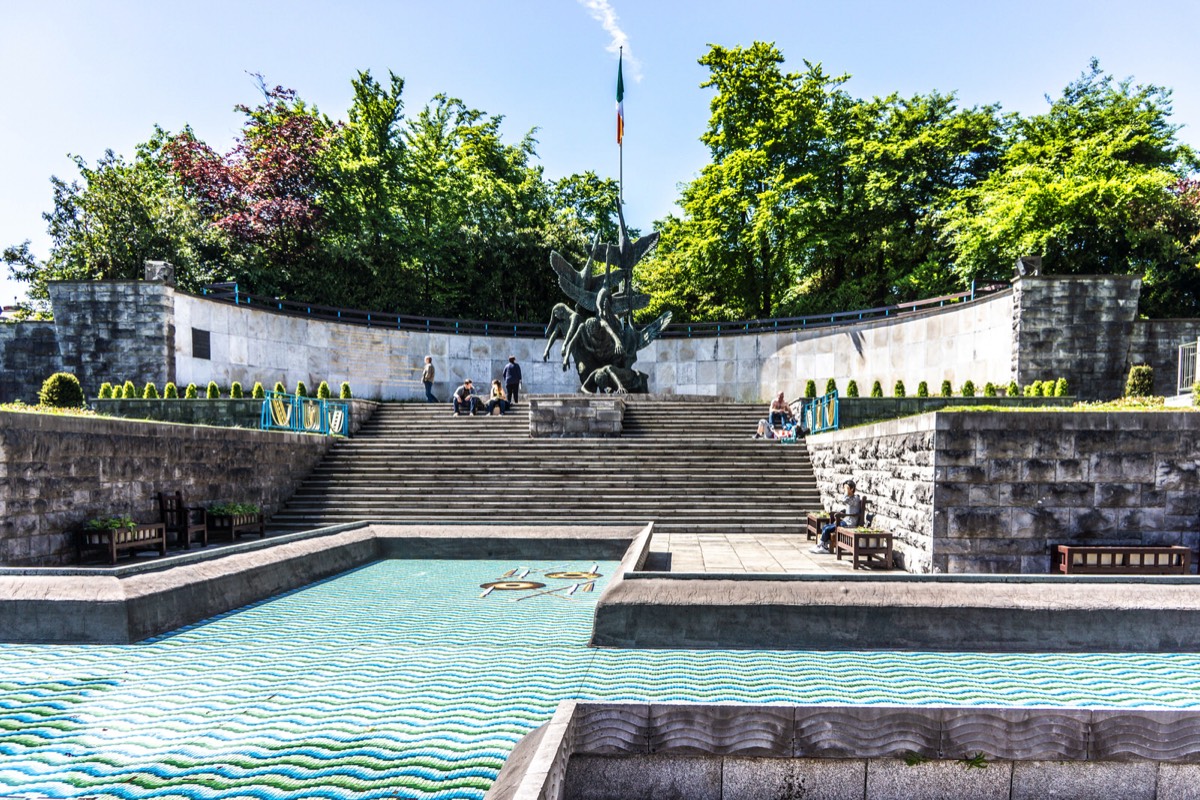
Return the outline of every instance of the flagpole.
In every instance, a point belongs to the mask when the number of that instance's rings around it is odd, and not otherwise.
[[[619,191],[618,201],[622,206],[625,202],[623,196],[623,106],[621,102],[623,99],[623,83],[621,75],[621,66],[623,59],[623,45],[619,50],[618,93],[618,102],[621,130],[622,135],[618,136],[619,154]]]

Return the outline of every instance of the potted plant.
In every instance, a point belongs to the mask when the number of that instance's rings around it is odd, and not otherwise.
[[[210,506],[207,510],[208,532],[209,536],[228,535],[231,541],[236,539],[239,533],[258,533],[261,537],[266,533],[261,509],[257,505],[250,503],[223,503]]]

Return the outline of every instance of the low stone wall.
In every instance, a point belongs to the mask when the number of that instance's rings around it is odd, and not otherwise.
[[[51,322],[30,321],[26,322],[0,323],[0,404],[19,400],[32,404],[37,402],[40,386],[48,376],[60,370],[58,345],[55,324]]]
[[[812,796],[885,800],[956,797],[969,798],[1117,797],[1156,800],[1193,797],[1200,774],[1200,714],[1176,711],[872,706],[778,706],[579,703],[561,702],[552,719],[519,741],[487,795],[486,800],[626,800],[630,798],[687,797],[696,800],[767,800]]]
[[[886,420],[926,413],[948,408],[991,406],[1011,408],[1062,407],[1072,405],[1077,399],[1073,397],[1054,398],[1032,397],[938,397],[919,398],[915,397],[896,398],[892,397],[876,398],[867,397],[851,398],[839,397],[838,410],[840,427],[850,427],[876,421]]]
[[[0,565],[45,565],[67,563],[75,557],[71,534],[90,518],[128,514],[138,522],[158,521],[157,492],[182,490],[188,503],[255,502],[268,516],[280,507],[326,452],[334,438],[325,436],[28,413],[0,412],[0,543]]]
[[[93,408],[99,413],[110,416],[186,424],[258,429],[261,423],[262,400],[222,398],[216,399],[198,398],[193,400],[183,399],[96,399],[91,402]],[[372,401],[351,399],[351,434],[355,433],[374,412],[379,403]]]
[[[1167,320],[1140,320],[1135,324],[1130,356],[1130,364],[1144,364],[1154,366],[1154,394],[1168,396],[1177,394],[1177,377],[1178,349],[1181,345],[1200,340],[1200,319],[1172,319]]]
[[[1025,573],[1048,573],[1056,544],[1111,544],[1182,545],[1195,549],[1200,542],[1200,415],[1189,411],[1139,412],[1028,411],[1024,412],[942,412],[813,436],[807,440],[824,503],[833,502],[838,484],[852,476],[878,515],[876,525],[896,531],[905,567],[913,571]]]
[[[625,400],[619,396],[552,395],[548,396],[536,396],[530,399],[530,433],[532,437],[594,438],[601,437],[619,437],[623,430]]]

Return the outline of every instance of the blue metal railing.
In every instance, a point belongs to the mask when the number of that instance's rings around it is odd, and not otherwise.
[[[349,402],[303,397],[268,390],[262,406],[260,425],[263,430],[283,430],[343,436],[348,437],[350,432],[350,406]]]
[[[818,433],[839,429],[839,402],[838,393],[834,391],[825,395],[825,396],[802,401],[799,418],[803,427],[811,433]]]

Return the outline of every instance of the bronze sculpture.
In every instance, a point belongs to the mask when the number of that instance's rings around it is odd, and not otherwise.
[[[555,304],[546,331],[547,343],[542,360],[548,360],[554,341],[562,340],[562,365],[565,372],[573,359],[582,391],[590,393],[626,392],[645,393],[649,392],[648,374],[633,369],[637,352],[659,337],[671,319],[671,312],[665,312],[648,325],[638,328],[633,322],[632,313],[649,305],[649,297],[633,288],[633,266],[657,244],[659,234],[655,232],[634,241],[629,239],[619,202],[617,208],[620,231],[620,243],[615,246],[594,240],[583,269],[577,271],[557,252],[551,252],[550,261],[562,290],[575,304],[573,309],[565,303]],[[598,262],[604,265],[602,271],[594,265]]]

